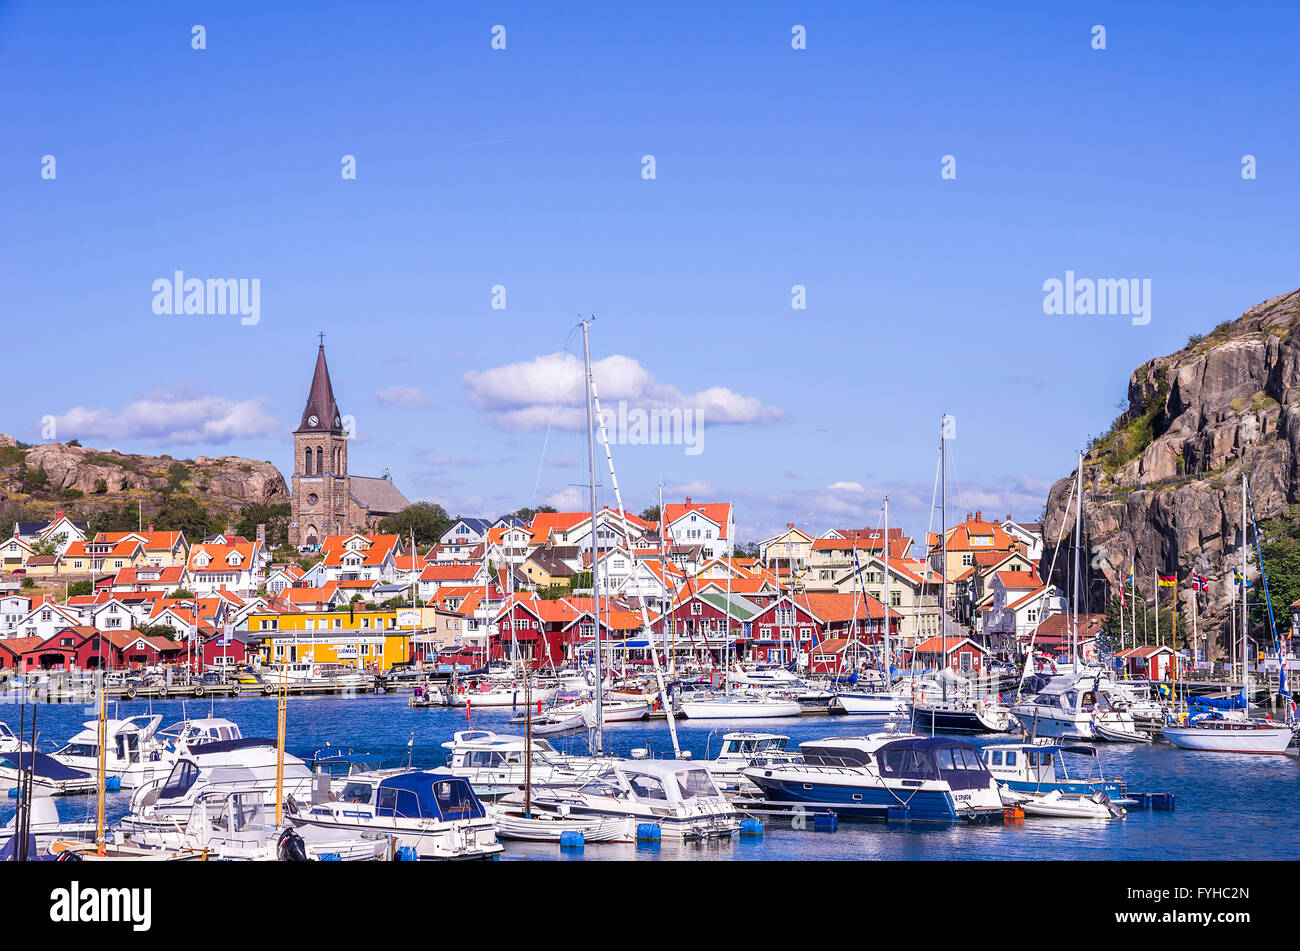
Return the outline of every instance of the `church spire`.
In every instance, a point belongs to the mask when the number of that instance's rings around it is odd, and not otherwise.
[[[313,378],[299,427],[295,432],[317,432],[342,433],[341,416],[334,395],[324,352],[322,333]]]

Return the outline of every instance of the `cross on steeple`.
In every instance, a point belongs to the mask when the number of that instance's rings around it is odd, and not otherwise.
[[[320,342],[320,346],[322,350],[323,348],[323,340],[325,335],[324,332],[320,332],[319,334]]]

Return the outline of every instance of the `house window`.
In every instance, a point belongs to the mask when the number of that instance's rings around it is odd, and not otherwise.
[[[697,602],[693,602],[691,606],[691,614],[694,616],[698,616],[702,614],[702,605]]]

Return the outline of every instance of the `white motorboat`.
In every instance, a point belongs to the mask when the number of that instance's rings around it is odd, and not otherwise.
[[[1062,739],[1087,740],[1117,739],[1140,742],[1144,739],[1125,705],[1111,703],[1109,690],[1096,677],[1087,677],[1077,681],[1073,676],[1054,677],[1039,693],[1021,700],[1011,706],[1011,712],[1020,722],[1022,728],[1032,735]]]
[[[756,791],[756,787],[744,777],[743,770],[749,767],[779,763],[796,762],[802,758],[802,753],[788,749],[789,737],[782,734],[740,731],[725,733],[722,739],[722,747],[716,759],[704,761],[716,784],[726,793]]]
[[[96,822],[83,820],[72,822],[61,819],[54,802],[49,796],[37,794],[32,797],[29,831],[35,838],[38,849],[45,852],[54,841],[61,839],[84,842],[93,841],[96,831]],[[11,817],[0,832],[0,852],[9,843],[15,832],[17,815]]]
[[[885,717],[906,711],[906,700],[890,692],[854,692],[838,692],[829,704],[829,712],[846,714]]]
[[[527,702],[525,684],[519,683],[495,684],[485,680],[465,685],[452,694],[451,704],[456,706],[485,707],[521,707]],[[529,693],[533,705],[550,701],[557,691],[553,688],[532,687]]]
[[[717,788],[704,765],[678,761],[656,760],[612,761],[599,775],[577,789],[547,790],[533,795],[538,810],[562,816],[601,817],[628,820],[636,824],[658,825],[662,837],[689,840],[733,836],[740,830],[735,808]]]
[[[761,789],[766,800],[784,807],[824,808],[881,817],[895,814],[907,821],[952,822],[992,817],[1002,812],[1002,799],[996,779],[989,773],[975,745],[947,738],[928,738],[906,733],[878,733],[863,737],[836,737],[800,743],[803,761],[746,768],[742,775]]]
[[[649,714],[650,704],[643,700],[619,700],[605,699],[600,706],[600,717],[603,724],[639,721],[645,719]],[[585,701],[577,706],[585,724],[590,729],[596,725],[597,717],[597,704],[593,701]],[[553,712],[563,715],[568,708],[556,708]]]
[[[155,735],[163,717],[143,715],[124,719],[106,719],[105,774],[119,781],[122,788],[135,788],[168,775],[175,757],[164,742]],[[100,725],[98,721],[85,721],[83,730],[72,737],[64,747],[50,754],[51,758],[78,771],[97,774],[99,766],[99,747]]]
[[[0,722],[0,754],[16,751],[29,748],[29,744],[24,743],[17,738],[5,723]]]
[[[580,832],[585,842],[635,842],[635,823],[626,817],[582,816],[540,811],[530,808],[525,811],[522,794],[513,794],[503,800],[487,805],[488,812],[496,822],[499,836],[504,839],[531,841],[560,842],[565,832]]]
[[[490,731],[468,730],[455,733],[452,740],[441,745],[450,751],[449,766],[452,774],[470,781],[479,796],[497,798],[522,790],[530,777],[534,787],[578,787],[597,774],[608,761],[561,754],[548,740],[534,737],[528,744],[523,736],[497,734]]]
[[[431,707],[442,707],[452,705],[449,693],[440,685],[425,683],[419,683],[415,685],[412,697],[408,699],[408,706],[412,708]]]
[[[1056,789],[1040,795],[1013,793],[1005,800],[1023,810],[1026,816],[1107,820],[1125,817],[1127,813],[1124,807],[1113,805],[1105,792],[1099,791],[1090,795],[1068,794]]]
[[[313,828],[299,830],[290,825],[275,825],[273,807],[269,807],[260,793],[236,790],[214,786],[201,793],[192,804],[187,822],[170,827],[152,827],[119,832],[114,839],[116,844],[177,851],[200,851],[212,859],[228,861],[251,860],[317,860],[362,861],[388,858],[392,845],[386,835],[345,830],[329,832]]]
[[[795,683],[800,679],[798,674],[781,666],[764,666],[744,667],[736,666],[727,675],[729,682],[743,685],[776,688],[787,687]]]
[[[692,700],[683,700],[680,704],[681,714],[689,719],[702,720],[721,720],[792,717],[801,715],[802,710],[797,700],[783,698],[742,695],[731,695]]]
[[[160,828],[171,829],[188,821],[193,806],[201,796],[214,788],[229,792],[236,791],[259,794],[263,803],[274,807],[277,793],[277,748],[275,740],[266,738],[242,738],[237,740],[205,743],[191,747],[187,755],[177,758],[167,775],[137,788],[133,794],[129,814],[121,820],[122,829],[132,832]],[[301,758],[284,753],[281,787],[286,799],[312,802],[317,779]],[[321,776],[321,786],[327,789],[329,776]]]
[[[490,858],[502,852],[494,819],[489,816],[468,781],[444,770],[381,770],[351,775],[337,800],[317,803],[290,816],[295,827],[322,829],[334,834],[343,831],[377,833],[392,837],[398,854],[405,850],[421,860],[457,860]]]
[[[16,751],[0,755],[0,785],[17,784],[20,778],[26,778],[30,770],[32,786],[35,794],[48,796],[95,793],[98,788],[97,772],[73,768],[43,753],[26,751]],[[122,787],[117,777],[107,777],[105,785],[108,790],[116,790]]]
[[[311,661],[273,663],[264,667],[262,676],[263,692],[269,694],[275,693],[282,681],[289,687],[301,688],[305,687],[343,691],[356,691],[369,689],[374,685],[375,679],[372,673],[339,663],[315,663]]]

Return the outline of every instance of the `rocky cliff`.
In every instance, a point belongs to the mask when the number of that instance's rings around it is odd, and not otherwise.
[[[1256,518],[1262,521],[1283,514],[1300,493],[1300,290],[1259,304],[1205,336],[1194,335],[1182,351],[1141,364],[1129,379],[1128,408],[1084,456],[1083,545],[1088,557],[1085,579],[1092,608],[1102,610],[1134,564],[1140,589],[1150,598],[1153,573],[1178,573],[1180,601],[1190,610],[1189,576],[1195,571],[1210,578],[1208,609],[1202,601],[1202,633],[1210,633],[1212,658],[1226,652],[1229,607],[1233,595],[1232,570],[1238,562],[1242,520],[1240,482],[1244,462]],[[1075,512],[1066,510],[1075,489],[1075,474],[1054,484],[1049,494],[1044,531],[1047,547],[1043,570],[1047,572],[1064,518],[1066,534],[1052,579],[1064,585]]]
[[[286,503],[290,493],[278,469],[270,463],[230,456],[215,458],[203,456],[188,460],[128,454],[57,443],[24,448],[6,435],[0,433],[0,507],[21,512],[28,518],[62,509],[70,515],[86,517],[127,502],[141,501],[146,510],[152,509],[167,490],[189,492],[215,516],[234,516],[247,505]]]

